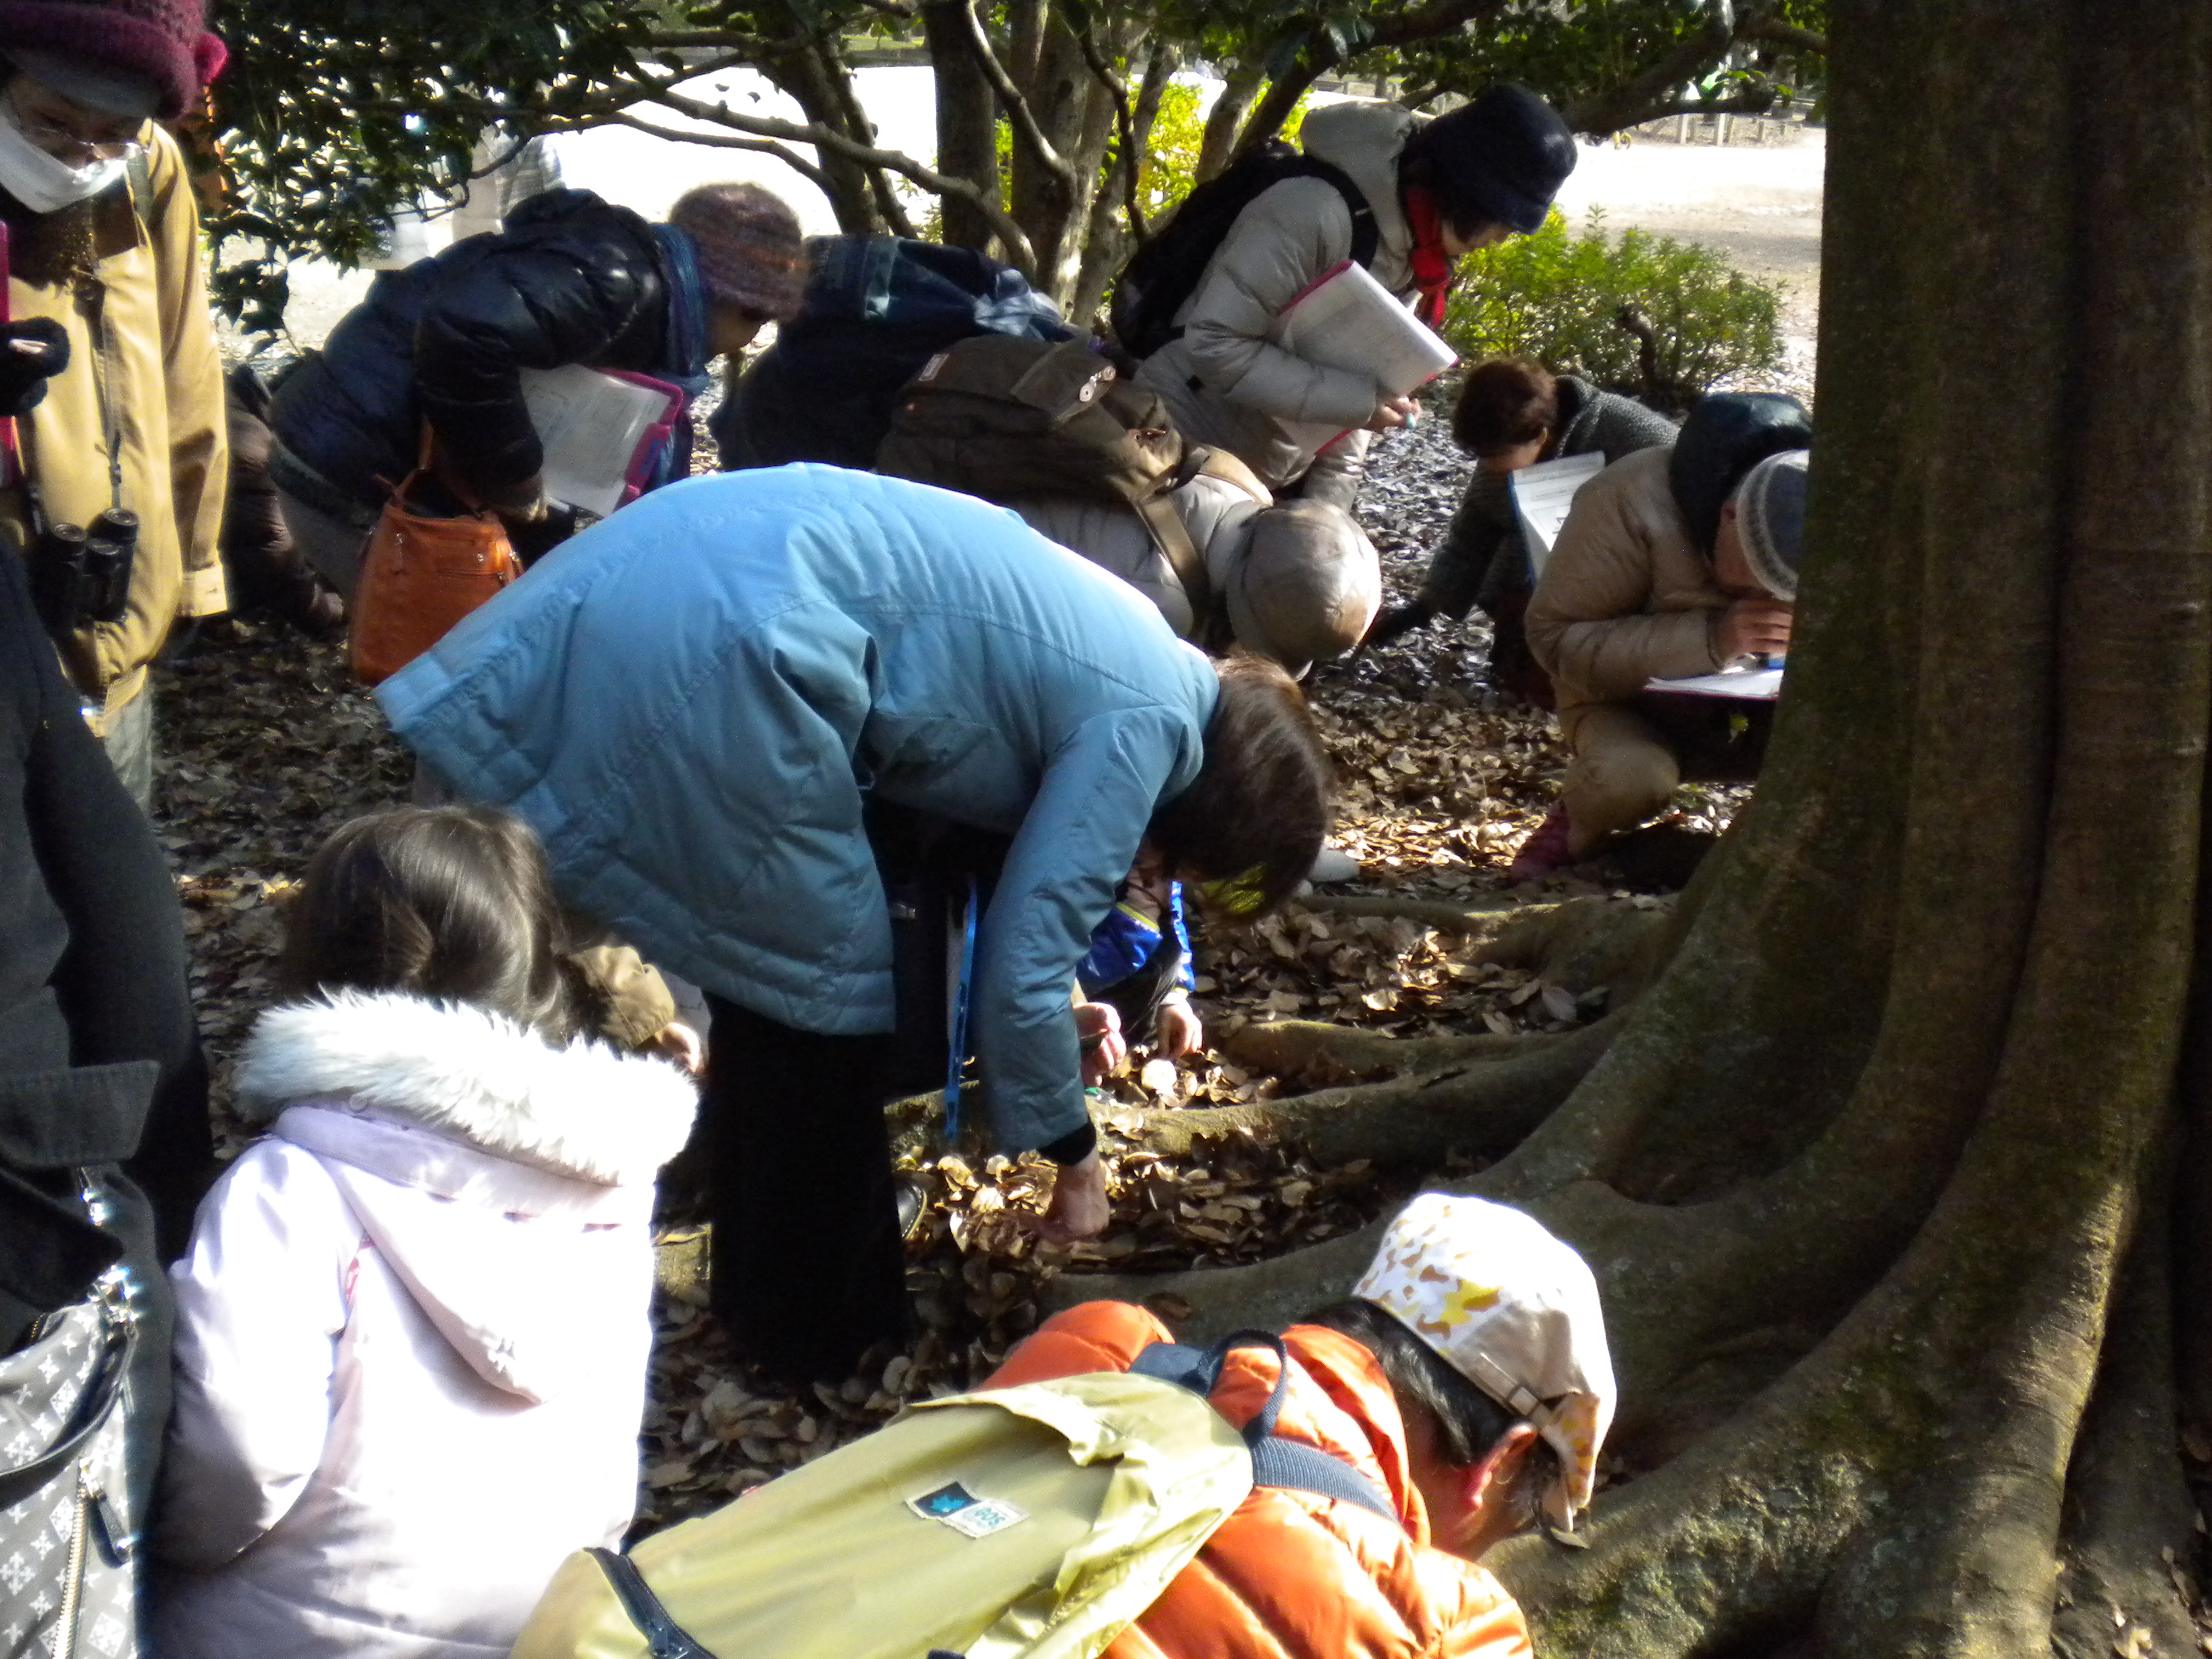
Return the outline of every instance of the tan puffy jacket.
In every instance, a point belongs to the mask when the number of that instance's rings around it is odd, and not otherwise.
[[[139,545],[125,616],[118,623],[85,624],[60,643],[63,663],[80,693],[109,716],[143,690],[146,670],[177,617],[216,613],[228,605],[216,544],[226,497],[228,453],[222,370],[209,310],[196,197],[177,146],[165,131],[149,125],[143,191],[112,191],[95,204],[92,270],[81,283],[25,280],[24,233],[18,231],[8,292],[12,317],[57,319],[70,334],[71,362],[17,430],[49,520],[88,525],[112,503],[108,429],[114,422],[122,504],[140,516]],[[0,491],[0,522],[12,536],[24,533],[25,502],[21,490]]]
[[[1396,1526],[1361,1508],[1304,1492],[1270,1487],[1254,1490],[1148,1611],[1104,1650],[1103,1659],[1531,1659],[1529,1640],[1520,1609],[1487,1571],[1431,1547],[1425,1504],[1412,1478],[1398,1402],[1370,1352],[1349,1338],[1320,1327],[1293,1326],[1283,1337],[1294,1370],[1277,1431],[1348,1463],[1390,1495],[1401,1516]],[[985,1386],[1006,1387],[1093,1372],[1124,1371],[1150,1343],[1170,1340],[1166,1328],[1146,1310],[1122,1303],[1090,1303],[1056,1316],[1014,1351]],[[1232,1353],[1212,1401],[1226,1419],[1242,1426],[1265,1404],[1278,1374],[1273,1355],[1249,1348]]]
[[[1562,717],[1583,705],[1630,700],[1654,677],[1677,678],[1718,672],[1713,629],[1729,601],[1715,580],[1710,559],[1694,549],[1668,483],[1669,448],[1642,450],[1613,464],[1579,489],[1525,614],[1530,649],[1553,681]]]
[[[1144,362],[1136,378],[1165,400],[1177,427],[1189,441],[1228,449],[1245,460],[1271,489],[1280,489],[1304,474],[1315,453],[1285,426],[1300,422],[1357,428],[1372,416],[1380,394],[1373,378],[1309,362],[1275,345],[1267,337],[1291,301],[1352,253],[1352,221],[1342,195],[1328,180],[1301,177],[1262,191],[1239,215],[1176,321],[1185,331]],[[1313,112],[1299,135],[1305,153],[1342,169],[1359,189],[1375,214],[1379,241],[1369,270],[1383,287],[1405,300],[1415,293],[1410,266],[1412,233],[1398,195],[1398,157],[1423,118],[1387,103],[1347,102]],[[1331,447],[1330,454],[1348,447],[1355,461],[1365,441],[1361,434]]]

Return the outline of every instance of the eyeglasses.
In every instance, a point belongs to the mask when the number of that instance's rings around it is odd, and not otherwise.
[[[33,144],[64,161],[76,155],[96,161],[127,161],[142,153],[143,147],[135,137],[105,136],[90,137],[26,108],[20,90],[24,82],[20,77],[6,95],[7,115],[21,133]]]
[[[1265,869],[1255,866],[1238,876],[1190,884],[1203,906],[1240,921],[1255,915],[1266,907]]]

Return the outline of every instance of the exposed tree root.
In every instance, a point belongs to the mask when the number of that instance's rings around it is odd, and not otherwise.
[[[1615,1008],[1649,985],[1670,951],[1669,921],[1673,908],[1668,902],[1591,896],[1535,904],[1504,901],[1464,906],[1439,901],[1381,896],[1312,895],[1297,902],[1304,908],[1326,915],[1406,920],[1426,927],[1462,933],[1481,941],[1478,958],[1526,969],[1577,993],[1602,985],[1613,990]]]
[[[1250,1024],[1231,1034],[1221,1045],[1223,1053],[1236,1064],[1289,1080],[1334,1082],[1349,1079],[1368,1080],[1436,1070],[1466,1061],[1497,1060],[1530,1052],[1559,1040],[1558,1033],[1445,1035],[1401,1038],[1364,1028],[1318,1021],[1287,1020]]]
[[[1516,916],[1530,909],[1549,909],[1549,905],[1531,906],[1509,897],[1463,904],[1445,901],[1382,896],[1352,895],[1340,896],[1315,893],[1300,896],[1293,902],[1296,908],[1322,915],[1406,920],[1436,929],[1487,935]]]
[[[1371,1084],[1227,1107],[1154,1111],[1145,1115],[1142,1134],[1148,1146],[1180,1153],[1199,1139],[1249,1127],[1268,1132],[1319,1163],[1346,1163],[1364,1157],[1389,1166],[1432,1167],[1455,1152],[1490,1158],[1515,1144],[1564,1099],[1601,1055],[1613,1032],[1611,1017],[1555,1040],[1518,1048],[1503,1059],[1476,1060]]]
[[[2189,1606],[2196,1598],[2197,1510],[2179,1463],[2172,1341],[2172,1238],[2163,1202],[2146,1219],[2128,1259],[2100,1361],[2097,1383],[2066,1475],[2059,1608],[2053,1625],[2053,1646],[2063,1659],[2097,1659],[2148,1639],[2150,1655],[2187,1654],[2197,1642]],[[2148,1185],[2154,1193],[2166,1191],[2171,1179],[2172,1161]]]
[[[1172,1309],[1183,1322],[1177,1332],[1181,1340],[1210,1341],[1244,1327],[1279,1328],[1348,1291],[1373,1255],[1383,1225],[1379,1223],[1360,1231],[1271,1260],[1231,1269],[1144,1274],[1064,1273],[1045,1288],[1041,1304],[1048,1313],[1097,1299],[1144,1302],[1161,1311]],[[1438,1182],[1438,1189],[1451,1190],[1452,1183]]]

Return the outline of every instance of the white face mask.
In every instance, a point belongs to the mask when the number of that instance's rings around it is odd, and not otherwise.
[[[128,163],[121,159],[96,159],[82,167],[73,167],[36,146],[17,126],[11,106],[0,102],[0,186],[36,215],[54,212],[95,196],[124,176]]]

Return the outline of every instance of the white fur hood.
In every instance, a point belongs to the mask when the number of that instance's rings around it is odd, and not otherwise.
[[[406,1120],[496,1156],[609,1186],[644,1185],[683,1146],[696,1109],[696,1088],[677,1066],[659,1059],[627,1055],[585,1039],[558,1049],[503,1016],[470,1006],[434,1003],[398,994],[343,992],[264,1012],[247,1042],[237,1078],[240,1108],[251,1120],[266,1123],[295,1103],[341,1102]]]

